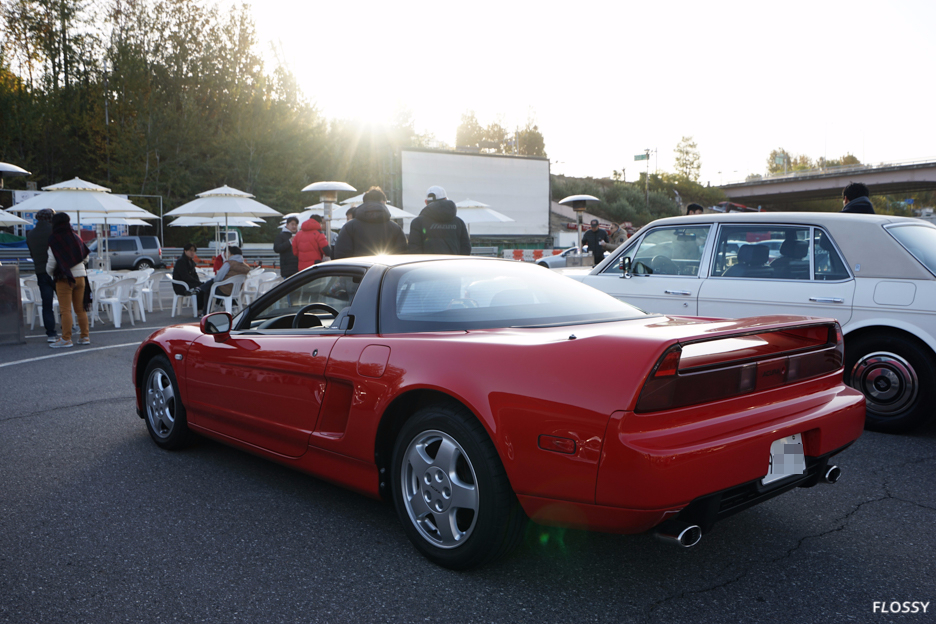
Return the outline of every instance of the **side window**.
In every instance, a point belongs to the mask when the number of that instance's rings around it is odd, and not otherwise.
[[[713,260],[712,277],[735,277],[765,279],[800,280],[810,280],[810,246],[809,242],[810,228],[778,225],[762,226],[723,226],[718,239]]]
[[[813,251],[815,258],[815,266],[814,279],[828,281],[849,279],[850,275],[844,262],[836,250],[828,234],[820,229],[816,228],[813,241]]]
[[[108,249],[112,252],[130,252],[137,251],[136,241],[131,239],[113,239],[108,241]]]
[[[158,249],[158,240],[156,237],[148,236],[141,236],[140,239],[143,249]]]
[[[657,228],[645,235],[636,245],[632,245],[620,258],[627,257],[631,259],[633,273],[637,275],[665,275],[698,276],[699,266],[710,228],[706,226]],[[615,261],[604,270],[606,274],[620,274],[619,261]]]
[[[299,328],[329,328],[336,317],[329,309],[339,313],[350,305],[364,275],[332,275],[319,275],[310,280],[300,284],[256,311],[252,309],[249,324],[252,329],[291,329],[296,314],[303,308],[311,304],[319,304],[319,306],[308,311],[301,320]]]

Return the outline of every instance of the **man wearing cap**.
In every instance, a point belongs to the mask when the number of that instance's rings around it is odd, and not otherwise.
[[[55,282],[47,272],[46,267],[48,260],[49,238],[52,233],[51,221],[55,211],[50,209],[42,209],[35,214],[36,224],[33,229],[29,230],[26,237],[30,255],[33,261],[42,303],[42,314],[43,324],[47,334],[47,341],[55,344],[57,337],[55,327],[55,319],[53,307],[53,296],[55,292]]]
[[[607,233],[605,230],[599,228],[599,221],[593,218],[590,223],[590,229],[583,234],[582,239],[583,247],[587,247],[592,254],[594,259],[594,264],[597,265],[604,259],[604,253],[603,244],[609,241]]]
[[[408,248],[408,253],[425,254],[471,255],[471,244],[466,225],[456,214],[457,210],[455,203],[447,198],[445,190],[439,186],[432,186],[428,189],[425,201],[426,206],[411,223]]]

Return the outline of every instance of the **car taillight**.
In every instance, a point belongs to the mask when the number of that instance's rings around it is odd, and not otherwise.
[[[842,367],[844,346],[841,330],[837,324],[809,326],[675,345],[662,356],[642,389],[635,411],[639,413],[658,411],[721,400],[804,380],[836,371]]]

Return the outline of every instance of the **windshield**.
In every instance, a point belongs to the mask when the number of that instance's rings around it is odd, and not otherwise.
[[[524,263],[483,261],[466,259],[406,265],[389,270],[382,286],[380,307],[381,333],[401,333],[435,331],[451,331],[490,328],[551,326],[613,321],[646,316],[643,312],[604,293],[566,277]]]
[[[886,228],[889,233],[932,273],[936,276],[936,228],[924,225],[910,225]]]

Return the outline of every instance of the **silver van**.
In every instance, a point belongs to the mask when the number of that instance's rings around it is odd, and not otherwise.
[[[107,255],[110,259],[111,270],[128,269],[138,270],[148,268],[158,268],[164,266],[161,256],[161,248],[157,236],[122,236],[107,238]],[[88,246],[91,253],[91,266],[95,266],[100,255],[99,248],[103,249],[102,239],[98,238],[91,242]]]

